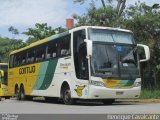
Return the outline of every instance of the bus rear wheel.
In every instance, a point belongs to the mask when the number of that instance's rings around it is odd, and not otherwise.
[[[21,87],[19,93],[18,97],[19,95],[19,100],[25,100],[25,96],[24,89],[25,88]]]
[[[63,90],[63,100],[64,104],[69,105],[71,105],[75,103],[75,100],[71,98],[71,92],[69,87],[67,85]]]
[[[5,99],[10,99],[10,96],[5,96]]]
[[[15,89],[15,93],[17,100],[20,100],[19,90],[17,86]]]

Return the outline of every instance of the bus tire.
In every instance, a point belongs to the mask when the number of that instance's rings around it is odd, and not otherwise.
[[[50,97],[45,97],[45,101],[51,103],[58,103],[58,98]]]
[[[15,87],[15,93],[17,100],[20,100],[20,97],[19,92],[20,92],[18,88],[19,87]]]
[[[25,96],[24,87],[22,86],[20,87],[19,96],[19,100],[25,100]]]
[[[5,96],[5,99],[10,99],[10,96]]]
[[[31,100],[33,100],[33,96],[27,96],[29,95],[26,96],[25,94],[25,100],[33,101]]]
[[[115,99],[106,99],[102,100],[103,104],[108,105],[110,105],[114,103],[115,101]]]
[[[63,90],[63,100],[64,104],[69,105],[71,105],[75,103],[75,100],[71,98],[71,92],[69,86],[65,86]]]

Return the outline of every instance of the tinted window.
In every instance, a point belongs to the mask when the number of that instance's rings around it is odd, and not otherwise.
[[[27,61],[28,64],[35,62],[35,49],[31,48],[33,49],[30,49],[28,50]]]
[[[35,58],[36,62],[42,61],[45,60],[46,50],[46,46],[45,45],[41,45],[37,47],[36,48],[36,57],[35,55],[36,59]]]
[[[13,62],[14,58],[14,55],[11,55],[9,61],[9,66],[10,68],[14,67],[13,64],[14,60]]]
[[[58,47],[57,42],[58,41],[54,40],[48,43],[47,44],[47,53],[46,58],[48,59],[57,57],[57,45]]]
[[[71,54],[70,45],[70,39],[71,39],[70,35],[63,37],[58,40],[58,53],[57,53],[59,57],[62,57],[67,56]]]
[[[14,67],[15,67],[26,64],[26,51],[25,51],[15,54],[13,61],[14,61]]]

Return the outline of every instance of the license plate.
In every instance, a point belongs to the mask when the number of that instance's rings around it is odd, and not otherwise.
[[[117,93],[116,91],[116,95],[123,95],[124,92],[122,91],[118,91]]]

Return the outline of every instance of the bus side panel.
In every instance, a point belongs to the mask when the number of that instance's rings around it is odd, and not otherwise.
[[[0,97],[3,96],[9,96],[8,90],[8,86],[3,84],[1,84],[0,87]]]
[[[48,61],[41,63],[40,68],[36,82],[33,89],[32,95],[41,96],[47,96],[48,92],[46,94],[46,90],[52,86],[52,82],[55,75],[55,71],[57,66],[58,59],[56,58],[57,59],[52,59]]]
[[[36,63],[38,64],[34,64],[18,67],[14,68],[10,68],[9,71],[9,78],[8,82],[9,86],[9,93],[12,95],[16,94],[15,93],[15,87],[17,83],[19,89],[20,89],[20,85],[23,85],[24,87],[25,93],[26,95],[30,95],[32,93],[32,89],[34,86],[36,79],[37,78],[40,65],[41,64]]]

